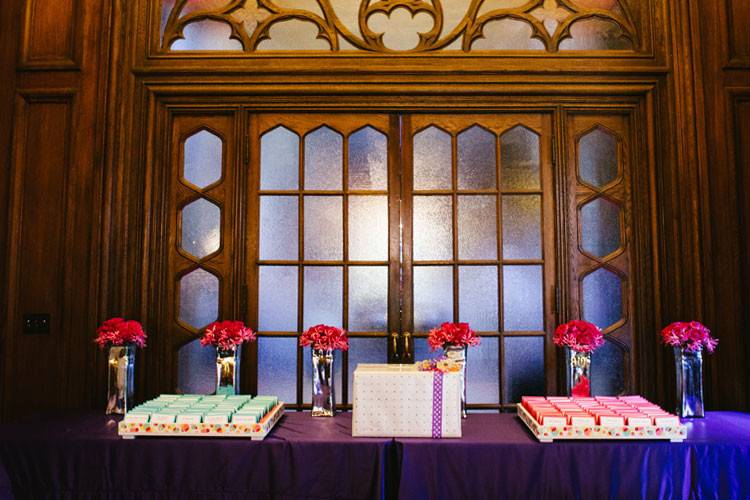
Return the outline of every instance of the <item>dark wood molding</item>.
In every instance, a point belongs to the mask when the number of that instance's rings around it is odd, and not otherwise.
[[[40,0],[26,0],[21,41],[19,63],[18,70],[59,71],[80,70],[82,61],[84,16],[89,14],[85,11],[85,2],[78,0],[72,0],[65,2],[44,2]],[[50,48],[60,49],[55,52],[47,53]],[[57,47],[59,40],[64,40],[64,45]]]

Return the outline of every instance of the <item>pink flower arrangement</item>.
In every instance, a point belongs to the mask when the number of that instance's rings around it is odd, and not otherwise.
[[[434,351],[440,348],[444,348],[446,344],[463,347],[471,346],[475,346],[480,343],[480,339],[470,327],[468,323],[456,323],[444,322],[441,326],[433,329],[429,332],[427,340],[431,350]]]
[[[300,346],[311,346],[316,350],[348,350],[348,337],[346,331],[341,328],[321,324],[310,327],[301,334],[299,342]]]
[[[212,323],[206,328],[203,335],[200,340],[201,345],[205,346],[210,345],[214,346],[218,349],[225,350],[233,349],[245,342],[255,340],[256,336],[251,328],[245,326],[244,322],[238,321],[226,320]]]
[[[661,331],[662,340],[664,344],[685,349],[691,352],[701,351],[705,347],[709,353],[713,352],[718,344],[718,340],[710,335],[710,330],[699,322],[695,321],[689,322],[673,322]]]
[[[558,326],[555,330],[553,338],[555,345],[568,347],[573,350],[580,352],[591,352],[604,344],[604,337],[600,329],[592,323],[580,320],[572,320]]]
[[[141,348],[146,347],[146,340],[147,336],[143,329],[141,324],[137,321],[124,319],[119,317],[115,317],[107,320],[97,328],[95,341],[102,349],[106,346],[113,346],[134,345]]]

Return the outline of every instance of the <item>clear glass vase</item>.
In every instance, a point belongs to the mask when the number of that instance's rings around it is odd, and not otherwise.
[[[217,347],[216,370],[216,376],[217,384],[215,393],[218,395],[230,395],[239,394],[240,388],[240,357],[241,347],[237,346],[236,348],[224,349]]]
[[[676,383],[677,413],[680,417],[687,418],[703,418],[704,414],[702,372],[702,350],[692,352],[682,348],[676,347],[674,349],[676,368]]]
[[[125,414],[133,405],[134,383],[134,370],[135,346],[129,345],[123,346],[110,346],[108,356],[108,394],[106,410],[106,414]]]
[[[583,397],[591,397],[590,377],[591,357],[591,352],[576,351],[572,349],[568,349],[568,363],[567,396]]]
[[[467,356],[468,350],[467,346],[458,346],[450,344],[445,344],[443,348],[445,356],[459,365],[461,402],[461,410],[462,418],[467,418],[466,405],[466,376]]]
[[[334,359],[333,350],[312,349],[313,376],[312,387],[312,417],[333,417],[335,414],[335,395],[333,375],[334,373]]]

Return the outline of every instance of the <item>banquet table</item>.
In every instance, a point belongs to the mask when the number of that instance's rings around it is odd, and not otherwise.
[[[123,440],[116,434],[117,419],[89,413],[25,419],[17,423],[0,425],[0,498],[400,498],[405,499],[564,498],[750,498],[750,415],[732,412],[709,412],[706,419],[688,420],[688,439],[682,443],[663,441],[567,441],[539,444],[514,414],[472,414],[464,421],[462,439],[352,438],[350,413],[342,413],[331,419],[310,417],[309,413],[289,412],[264,441],[214,438],[170,438],[152,437]]]

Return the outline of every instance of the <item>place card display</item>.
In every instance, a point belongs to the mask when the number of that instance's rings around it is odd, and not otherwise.
[[[128,412],[118,426],[118,434],[127,440],[138,436],[231,437],[250,438],[254,440],[262,440],[270,431],[284,414],[284,403],[274,396],[224,395],[173,395],[165,394],[139,405]]]
[[[551,442],[555,440],[593,440],[606,439],[629,440],[669,440],[673,442],[682,442],[687,436],[687,427],[681,424],[679,418],[640,396],[600,397],[558,397],[524,396],[521,403],[517,405],[517,414],[540,442]]]

